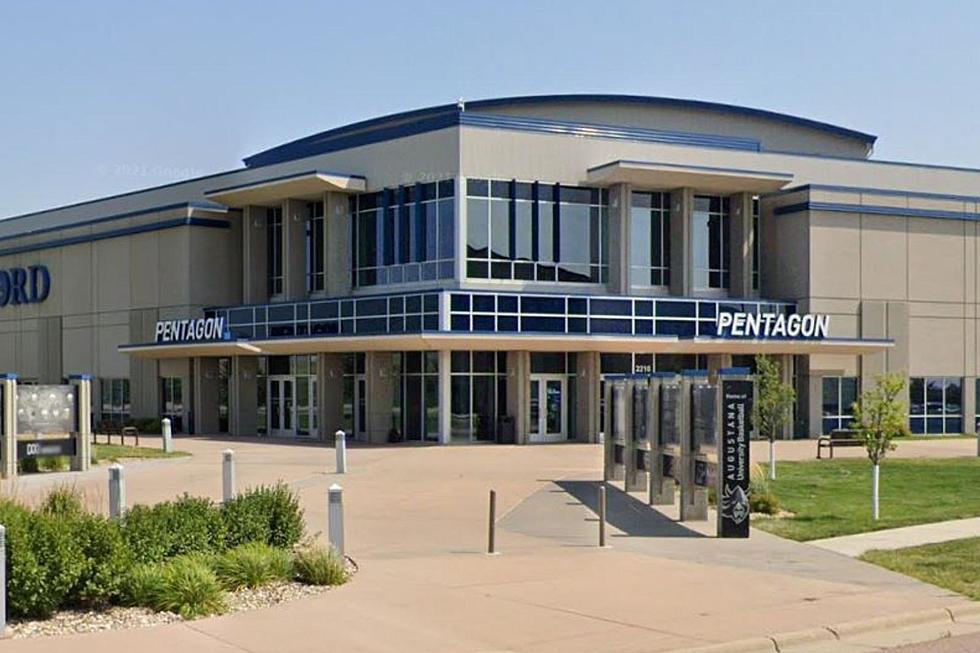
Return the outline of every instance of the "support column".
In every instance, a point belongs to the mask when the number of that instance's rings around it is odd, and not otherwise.
[[[268,265],[266,244],[267,240],[266,219],[266,208],[257,206],[245,206],[243,212],[242,238],[243,242],[243,304],[264,303],[268,301],[267,284],[267,277]]]
[[[92,401],[91,384],[92,376],[88,374],[78,374],[69,376],[70,383],[76,386],[77,408],[78,416],[76,452],[71,461],[71,471],[86,471],[90,469],[92,452],[91,433],[91,411]]]
[[[600,381],[599,352],[579,352],[576,357],[577,363],[577,389],[578,395],[576,405],[572,408],[577,411],[576,416],[576,421],[578,432],[574,434],[575,438],[580,441],[594,443],[598,442],[599,433],[601,429],[599,422],[599,393]]]
[[[529,409],[528,402],[530,367],[530,353],[526,351],[509,351],[507,355],[507,392],[508,414],[514,417],[515,435],[515,443],[520,444],[526,444],[528,437],[528,415]]]
[[[238,436],[253,436],[258,433],[257,412],[257,385],[258,359],[254,357],[235,356],[231,358],[232,364],[232,370],[229,381],[229,430],[231,434]]]
[[[707,367],[709,374],[709,378],[712,383],[718,382],[718,373],[720,369],[728,368],[732,367],[732,354],[707,354]]]
[[[615,294],[629,294],[630,282],[630,236],[631,192],[629,184],[615,184],[609,188],[609,212],[608,226],[609,274],[608,291]]]
[[[193,359],[194,393],[193,401],[194,413],[194,433],[201,435],[219,433],[220,380],[218,366],[218,359],[211,357],[198,357]]]
[[[747,298],[756,295],[752,286],[752,258],[754,234],[753,227],[753,201],[751,193],[740,193],[730,196],[730,208],[731,214],[729,239],[730,261],[730,296],[738,298]]]
[[[16,373],[0,374],[0,420],[0,466],[0,477],[11,480],[16,474],[16,377]]]
[[[805,377],[806,381],[806,397],[805,405],[807,409],[808,424],[807,429],[807,435],[811,438],[816,438],[823,434],[823,409],[822,405],[823,397],[823,377],[813,373],[808,363]]]
[[[351,221],[349,211],[349,195],[341,193],[326,193],[324,199],[325,214],[324,218],[325,228],[325,255],[326,289],[329,296],[336,296],[349,294],[352,288],[351,269],[351,258],[354,254],[351,249]]]
[[[976,377],[964,377],[962,388],[962,406],[963,416],[962,431],[966,434],[972,434],[976,433],[976,398],[975,393]]]
[[[439,374],[438,381],[439,409],[438,415],[439,431],[439,440],[441,444],[448,444],[451,439],[452,417],[451,398],[451,350],[438,351],[438,370]]]
[[[383,443],[387,441],[387,435],[392,426],[393,391],[394,387],[393,368],[392,362],[393,356],[391,352],[366,352],[366,378],[368,398],[367,405],[368,416],[367,423],[367,437],[369,443]]]
[[[781,382],[793,385],[793,376],[794,356],[784,354],[778,356],[780,366]],[[788,440],[793,439],[794,427],[791,407],[789,418],[783,426],[781,439]]]
[[[318,357],[317,370],[318,406],[319,415],[318,419],[320,436],[321,440],[332,441],[335,432],[344,427],[343,410],[343,354],[331,353],[320,353]]]
[[[691,230],[694,201],[694,191],[690,188],[682,188],[671,191],[670,242],[670,294],[676,296],[691,296],[693,288],[693,266],[691,240]]]
[[[283,202],[283,251],[284,293],[287,300],[302,300],[307,296],[306,285],[306,257],[305,253],[306,243],[305,237],[306,231],[306,207],[305,202],[290,199]]]

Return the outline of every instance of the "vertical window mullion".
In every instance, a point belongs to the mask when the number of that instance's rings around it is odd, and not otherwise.
[[[514,270],[513,261],[517,258],[516,225],[516,207],[517,183],[515,179],[511,179],[509,186],[508,219],[508,249],[510,254],[511,266],[510,278],[514,278]]]
[[[539,198],[539,182],[535,181],[532,185],[532,207],[531,222],[532,226],[531,243],[531,258],[536,264],[539,260],[539,213],[540,211],[538,202]]]
[[[552,215],[553,232],[552,237],[553,260],[556,264],[560,262],[560,243],[561,239],[560,228],[561,184],[554,184],[554,197]]]
[[[427,227],[425,214],[422,205],[422,183],[416,182],[414,189],[415,232],[412,239],[414,246],[414,255],[413,260],[417,262],[422,262],[426,260],[426,231]]]

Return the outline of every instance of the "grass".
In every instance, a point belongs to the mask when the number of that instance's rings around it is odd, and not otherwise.
[[[99,461],[115,462],[121,459],[146,459],[169,458],[189,456],[189,452],[175,451],[171,453],[165,453],[161,448],[155,447],[139,447],[110,444],[93,444],[93,450],[94,458]]]
[[[251,542],[227,551],[216,557],[211,565],[224,587],[229,590],[236,590],[243,587],[254,588],[274,582],[291,580],[292,572],[292,561],[289,552],[260,542]]]
[[[872,550],[862,555],[861,559],[940,587],[962,594],[976,600],[980,600],[980,537],[976,537],[889,551],[881,550]]]
[[[980,493],[973,491],[980,476],[980,458],[965,458],[885,460],[881,468],[881,518],[877,521],[871,520],[871,464],[865,459],[849,459],[778,463],[778,479],[770,485],[784,510],[794,513],[793,517],[769,520],[754,520],[754,526],[786,538],[802,541],[947,520],[980,516]]]
[[[347,581],[348,575],[345,560],[331,548],[320,546],[313,546],[297,551],[293,561],[293,565],[297,579],[301,582],[312,585],[341,585]]]

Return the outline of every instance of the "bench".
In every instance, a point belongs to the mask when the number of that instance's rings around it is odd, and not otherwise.
[[[860,439],[856,437],[855,431],[847,429],[838,429],[833,431],[828,435],[824,435],[819,437],[817,441],[817,459],[822,459],[822,450],[826,447],[829,451],[829,458],[832,460],[835,447],[863,446],[864,442]]]
[[[92,434],[94,443],[98,443],[98,435],[103,433],[106,437],[106,443],[111,445],[112,436],[119,435],[121,445],[125,445],[125,437],[132,436],[135,440],[136,446],[139,446],[139,430],[133,426],[122,426],[117,423],[108,421],[104,421],[100,423]]]

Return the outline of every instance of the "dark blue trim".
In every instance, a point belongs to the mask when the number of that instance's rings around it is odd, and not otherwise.
[[[798,192],[819,191],[868,194],[873,195],[908,197],[970,202],[980,202],[980,196],[950,194],[908,190],[875,188],[836,185],[816,184],[806,184],[784,189],[766,194],[765,197],[774,197]]]
[[[683,369],[680,374],[684,377],[707,377],[709,374],[708,370],[694,369]]]
[[[66,377],[70,380],[87,380],[91,381],[93,379],[93,375],[88,373],[80,373],[78,374],[71,374]]]
[[[0,379],[5,380],[15,380],[19,377],[17,373],[0,373]]]
[[[980,221],[980,213],[934,210],[872,205],[867,205],[806,201],[775,208],[774,215],[785,215],[807,211],[820,211],[844,213],[853,213],[905,217],[940,219],[948,219],[968,221]]]
[[[363,180],[367,180],[364,176],[355,174],[335,172],[319,170],[309,170],[303,172],[288,174],[234,185],[210,190],[203,191],[205,195],[209,195],[256,186],[307,176],[318,175],[328,175],[353,178]]]
[[[181,218],[165,221],[157,222],[98,233],[65,238],[42,243],[20,246],[0,250],[0,256],[10,255],[43,250],[89,242],[94,242],[129,235],[159,231],[182,226],[192,226],[228,229],[231,224],[227,221],[203,218]]]
[[[131,218],[149,214],[179,209],[198,210],[227,213],[229,209],[225,206],[217,203],[206,201],[192,201],[158,206],[121,213],[64,225],[46,227],[34,230],[26,230],[21,232],[0,237],[0,242],[9,240],[59,231],[63,231],[79,227],[89,226],[116,220]],[[1,228],[4,221],[0,221]]]
[[[678,375],[675,372],[657,371],[648,374],[649,377],[654,378],[667,379],[674,378]]]
[[[689,169],[708,172],[720,172],[740,174],[744,174],[763,175],[791,179],[795,176],[791,173],[745,169],[708,166],[687,164],[665,163],[651,161],[629,160],[616,160],[611,162],[588,168],[586,172],[591,172],[617,165],[646,165],[670,168],[683,169]]]
[[[729,368],[723,368],[719,369],[718,374],[720,376],[751,376],[751,369],[747,367],[731,367]]]

